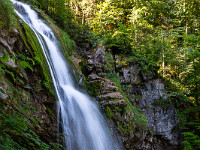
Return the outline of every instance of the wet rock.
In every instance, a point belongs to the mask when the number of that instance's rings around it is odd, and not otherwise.
[[[126,103],[127,105],[126,100],[122,100],[124,99],[120,100],[108,101],[101,101],[101,103],[103,106],[106,105],[113,105],[118,106],[116,105],[120,106],[124,105],[124,107]]]
[[[106,80],[106,82],[103,82],[102,86],[104,87],[102,90],[102,94],[113,92],[118,91],[118,87],[113,85],[111,81],[110,83],[109,80]],[[120,96],[119,95],[119,97],[120,97]]]
[[[13,68],[17,68],[17,67],[13,59],[12,58],[11,59],[9,55],[8,57],[8,61],[6,62],[2,62],[8,65]],[[4,56],[4,55],[8,55],[7,54],[0,52],[0,58]],[[2,46],[1,45],[1,47],[2,47]]]
[[[94,73],[93,73],[89,75],[88,78],[90,80],[89,83],[95,83],[93,82],[100,83],[103,88],[99,89],[99,90],[102,92],[100,93],[105,95],[101,97],[106,97],[106,94],[109,98],[109,95],[114,95],[112,94],[107,94],[109,93],[116,92],[118,89],[118,87],[114,85],[114,84],[111,80],[101,77]]]
[[[9,53],[14,55],[13,49],[14,43],[16,43],[18,36],[19,32],[15,29],[13,29],[12,32],[8,32],[10,31],[4,30],[0,31],[0,45],[4,47]]]
[[[94,80],[98,80],[103,79],[101,77],[94,73],[93,73],[89,75],[88,78]]]
[[[72,55],[72,59],[74,66],[80,75],[82,74],[82,73],[79,67],[78,68],[80,61],[81,63],[81,60],[80,56],[76,55],[78,54],[73,53]]]
[[[105,55],[106,55],[105,50],[105,46],[101,46],[97,47],[97,49],[95,53],[93,55],[94,59],[94,63],[97,64],[101,65],[101,64],[105,63],[106,60]]]

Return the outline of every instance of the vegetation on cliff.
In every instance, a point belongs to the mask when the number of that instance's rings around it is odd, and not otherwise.
[[[64,46],[68,42],[70,38],[76,42],[72,48],[76,47],[79,52],[84,55],[85,51],[89,50],[101,43],[105,44],[115,58],[116,54],[126,59],[114,65],[137,63],[141,70],[147,74],[152,74],[157,77],[161,77],[166,82],[168,93],[168,100],[157,102],[164,104],[170,103],[176,107],[184,137],[184,142],[185,149],[200,149],[200,143],[199,131],[200,125],[200,62],[200,49],[199,45],[200,37],[199,30],[200,10],[199,12],[200,2],[196,0],[187,1],[181,0],[172,1],[174,0],[151,0],[147,1],[137,0],[70,0],[22,0],[40,9],[47,13],[63,31],[61,40]],[[13,14],[12,4],[7,0],[0,0],[0,29],[15,26],[15,18]],[[22,63],[21,67],[29,68],[33,68],[26,63]],[[107,107],[108,117],[112,117],[111,109]],[[35,47],[29,41],[27,41],[27,46]],[[42,60],[37,54],[35,60]],[[49,87],[50,82],[45,75]],[[14,75],[10,70],[10,76],[13,77]],[[24,31],[29,30],[24,25]],[[2,63],[1,68],[5,68],[3,62]],[[112,68],[114,72],[117,68]],[[28,33],[26,38],[29,38]],[[70,49],[70,44],[68,43]]]
[[[13,6],[9,0],[4,0],[0,2],[0,65],[0,149],[12,150],[21,149],[63,149],[62,145],[56,144],[56,138],[53,140],[47,139],[49,135],[41,136],[44,131],[41,126],[45,124],[45,120],[40,120],[39,113],[45,115],[49,113],[51,118],[55,118],[53,112],[51,115],[51,101],[45,106],[41,103],[36,105],[33,101],[38,101],[36,94],[42,98],[46,94],[47,97],[53,97],[53,92],[50,86],[51,79],[46,65],[42,51],[36,37],[27,25],[18,21],[18,19],[14,12]],[[36,107],[40,107],[48,110],[40,110]],[[41,91],[43,95],[40,94]],[[55,123],[56,125],[56,118]]]

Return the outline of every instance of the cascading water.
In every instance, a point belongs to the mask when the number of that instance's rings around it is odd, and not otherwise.
[[[65,147],[69,150],[116,150],[121,149],[118,143],[111,135],[102,115],[99,110],[97,105],[86,95],[77,90],[74,86],[68,69],[67,64],[60,50],[59,51],[58,43],[51,29],[47,26],[45,22],[39,18],[37,14],[29,5],[13,0],[11,0],[14,4],[16,8],[15,11],[22,20],[33,30],[37,37],[43,50],[45,56],[50,69],[50,71],[55,88],[58,98],[58,110],[61,114],[63,131],[65,136],[64,139]]]

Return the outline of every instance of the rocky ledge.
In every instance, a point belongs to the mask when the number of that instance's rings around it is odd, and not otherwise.
[[[88,92],[98,101],[108,117],[108,122],[112,131],[121,139],[124,144],[124,149],[135,150],[177,150],[182,148],[180,132],[178,125],[178,120],[175,108],[171,104],[163,105],[167,100],[167,96],[164,84],[161,79],[156,78],[152,75],[148,75],[140,70],[137,64],[126,64],[119,65],[119,61],[122,61],[124,58],[120,56],[114,56],[106,50],[105,46],[99,45],[96,49],[87,52],[87,59],[80,61],[79,65],[86,64],[82,67],[82,71],[86,77],[87,81]]]

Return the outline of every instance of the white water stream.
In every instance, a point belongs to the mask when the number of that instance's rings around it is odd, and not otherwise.
[[[63,56],[59,48],[58,43],[51,29],[43,20],[39,18],[36,12],[28,5],[15,0],[11,0],[15,6],[15,11],[20,18],[33,30],[37,37],[43,50],[45,56],[50,69],[50,71],[55,88],[56,93],[58,98],[58,110],[61,114],[61,118],[62,126],[64,135],[64,140],[65,146],[67,150],[116,150],[121,149],[117,141],[112,137],[103,117],[99,110],[98,105],[94,102],[86,95],[77,90],[74,85],[68,69],[66,61]]]

